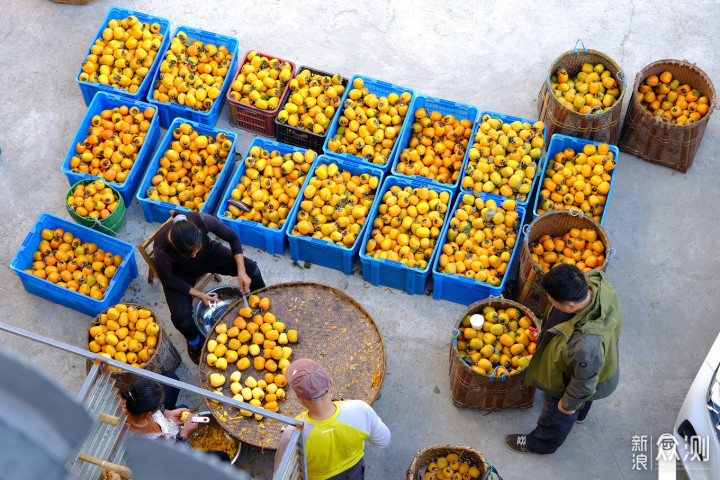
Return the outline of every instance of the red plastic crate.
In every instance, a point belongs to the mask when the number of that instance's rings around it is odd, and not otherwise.
[[[284,98],[289,86],[289,80],[281,93],[277,108],[273,110],[260,110],[249,105],[229,99],[232,88],[228,89],[227,100],[229,108],[230,122],[232,126],[253,132],[264,136],[275,137],[275,117],[280,109]],[[281,58],[259,52],[258,55],[266,57],[271,60],[276,59],[282,62],[288,62],[291,66],[291,78],[294,78],[296,65],[292,62]],[[242,72],[242,66],[248,63],[248,56],[255,50],[250,50],[246,54],[232,83],[234,83],[237,78]]]

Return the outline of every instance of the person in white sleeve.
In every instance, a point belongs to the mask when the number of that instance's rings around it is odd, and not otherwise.
[[[316,362],[307,358],[301,358],[290,364],[286,371],[286,379],[300,402],[308,410],[295,418],[304,421],[303,434],[306,444],[308,476],[309,480],[364,480],[364,440],[368,440],[375,447],[384,448],[389,445],[391,438],[390,431],[377,414],[367,403],[359,400],[332,401],[330,394],[332,382],[328,373]],[[275,459],[275,468],[277,469],[294,427],[290,426],[283,431]]]

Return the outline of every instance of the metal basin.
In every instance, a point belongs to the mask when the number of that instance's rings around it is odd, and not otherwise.
[[[227,285],[219,285],[205,292],[209,294],[216,294],[218,298],[218,302],[212,306],[206,306],[199,300],[196,306],[194,313],[194,318],[195,324],[200,334],[205,337],[220,317],[227,311],[228,307],[236,301],[240,296],[240,291],[237,286]]]

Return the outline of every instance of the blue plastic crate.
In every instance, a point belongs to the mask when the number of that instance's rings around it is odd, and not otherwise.
[[[347,275],[350,275],[365,231],[368,227],[369,217],[365,221],[353,247],[347,248],[325,240],[301,235],[294,235],[290,233],[297,222],[297,208],[295,216],[288,220],[287,232],[291,256],[294,261],[304,261],[342,271]],[[379,177],[379,184],[370,212],[380,199],[379,193],[382,183],[383,171],[367,164],[321,155],[314,163],[308,174],[308,178],[312,178],[317,167],[322,164],[337,164],[341,171],[348,171],[353,175],[361,175],[365,173]],[[305,189],[299,193],[301,197]]]
[[[368,88],[370,93],[373,93],[379,96],[386,96],[393,92],[400,95],[404,92],[409,92],[413,95],[411,101],[408,105],[406,116],[398,132],[398,136],[402,130],[412,123],[413,114],[415,109],[416,95],[414,90],[386,82],[359,75],[356,75],[351,78],[343,95],[339,109],[341,110],[356,78],[361,78],[364,83],[364,87]],[[339,115],[336,115],[327,133],[323,147],[325,154],[333,157],[351,160],[358,162],[369,164],[386,172],[390,170],[392,166],[392,161],[399,146],[399,137],[396,141],[385,165],[374,164],[354,155],[346,154],[339,154],[332,151],[328,148],[328,144],[337,132]]]
[[[238,64],[238,40],[234,38],[184,26],[179,26],[175,30],[171,38],[175,38],[178,32],[182,31],[186,33],[188,37],[207,43],[226,46],[232,55],[231,63],[222,85],[220,94],[209,111],[199,111],[186,106],[171,102],[159,102],[153,98],[154,86],[159,77],[159,66],[152,79],[152,87],[147,90],[147,100],[158,108],[160,115],[160,124],[163,128],[167,129],[176,117],[185,118],[204,125],[215,126],[224,105],[227,92],[235,76]],[[168,48],[158,54],[162,62]]]
[[[90,104],[71,143],[61,167],[62,172],[66,175],[71,186],[84,179],[97,179],[101,177],[71,170],[70,163],[71,159],[75,154],[75,145],[85,140],[93,116],[98,115],[104,110],[119,107],[125,105],[129,107],[136,106],[142,111],[152,105],[126,97],[110,94],[103,92],[99,92]],[[128,175],[123,183],[108,182],[108,184],[117,190],[122,196],[126,206],[129,207],[150,159],[155,146],[160,136],[159,120],[157,110],[151,121],[142,146]]]
[[[388,176],[383,183],[382,189],[378,195],[379,200],[393,186],[419,188],[425,187],[438,192],[444,191],[449,193],[450,197],[442,228],[434,249],[433,255],[429,261],[427,267],[423,270],[411,268],[402,263],[383,259],[375,259],[365,254],[367,242],[370,238],[372,231],[372,227],[366,228],[359,252],[361,260],[364,280],[376,286],[381,285],[406,291],[409,294],[424,294],[431,267],[435,258],[442,244],[440,242],[445,236],[449,224],[447,220],[451,211],[450,207],[453,203],[455,193],[451,188],[437,184],[433,185],[405,176]],[[375,202],[368,218],[369,225],[373,224],[382,201]]]
[[[576,153],[582,150],[584,146],[590,144],[596,146],[603,142],[596,142],[589,140],[572,137],[560,134],[554,134],[550,141],[546,156],[546,160],[540,178],[544,178],[548,165],[558,152],[565,150],[567,148],[572,148]],[[603,224],[614,182],[616,175],[617,163],[615,169],[610,171],[611,178],[610,183],[610,188],[606,196],[606,203],[599,224]],[[541,188],[538,187],[533,206],[533,218],[538,217],[537,209]],[[618,161],[619,153],[618,147],[608,143],[610,153],[612,153],[616,162]]]
[[[402,130],[398,139],[399,148],[396,151],[392,163],[392,174],[397,175],[405,175],[397,172],[397,167],[400,161],[401,152],[407,147],[412,135],[412,126],[414,122],[414,111],[425,107],[428,112],[433,111],[438,111],[445,115],[449,114],[460,120],[465,119],[469,119],[475,126],[478,116],[479,109],[477,107],[427,96],[419,95],[416,99],[410,122],[406,122]],[[448,186],[456,190],[460,184],[464,169],[464,160],[457,182],[444,184],[432,179],[417,174],[408,176],[429,183]],[[475,130],[473,128],[473,133],[468,142],[468,150],[472,145]]]
[[[132,15],[138,18],[140,22],[152,24],[156,23],[160,24],[161,28],[159,33],[163,34],[162,42],[157,54],[142,83],[134,94],[119,88],[95,82],[83,81],[79,80],[79,76],[82,72],[82,64],[75,77],[81,90],[86,105],[90,104],[95,94],[99,92],[104,92],[124,96],[136,101],[144,101],[146,95],[149,89],[161,61],[159,60],[160,54],[168,48],[169,43],[170,21],[164,18],[150,15],[135,11],[118,7],[111,7],[104,19],[97,33],[93,39],[82,61],[91,53],[91,48],[97,39],[101,38],[103,30],[107,27],[109,21],[113,19],[124,19]]]
[[[455,275],[438,272],[439,254],[435,256],[432,268],[433,282],[433,298],[437,300],[443,299],[466,305],[470,304],[488,297],[502,295],[515,255],[522,246],[521,235],[521,228],[519,227],[517,239],[512,251],[511,257],[508,263],[508,269],[502,279],[500,286],[495,287],[487,283],[460,275]],[[493,199],[499,205],[507,198],[481,192],[480,197],[484,200]],[[519,225],[523,224],[526,211],[525,207],[521,207],[516,203],[519,216]],[[452,210],[453,215],[462,201],[462,197],[469,192],[460,192]],[[447,237],[446,229],[442,238],[441,248],[446,243]]]
[[[94,316],[120,301],[131,280],[139,275],[134,254],[134,246],[73,222],[46,213],[42,213],[26,237],[21,246],[10,262],[10,267],[16,272],[24,287],[28,292],[89,315]],[[32,257],[42,239],[41,235],[42,229],[54,229],[60,228],[85,242],[96,243],[99,248],[123,257],[123,261],[117,269],[115,275],[111,278],[103,300],[96,300],[92,298],[62,287],[24,271],[32,265],[33,261]]]
[[[294,218],[299,207],[300,199],[310,176],[306,176],[293,205],[290,210],[286,221],[280,229],[268,228],[259,223],[243,219],[231,219],[222,214],[227,210],[227,200],[230,196],[232,191],[245,173],[246,169],[245,160],[252,148],[256,146],[270,151],[277,150],[283,155],[295,152],[304,153],[307,149],[277,142],[259,137],[255,137],[246,151],[224,193],[216,214],[221,221],[232,228],[239,236],[243,244],[265,250],[270,254],[283,254],[288,247],[287,230],[289,219]],[[313,171],[312,167],[307,171]]]
[[[480,114],[472,132],[470,141],[463,160],[462,173],[458,182],[461,193],[472,193],[472,190],[463,189],[462,184],[462,179],[464,176],[464,172],[469,163],[469,151],[473,144],[476,135],[482,121],[481,120],[486,114],[492,117],[501,119],[505,123],[511,123],[517,121],[529,123],[531,125],[537,121],[489,111],[482,111]],[[539,175],[543,168],[545,155],[548,147],[547,126],[544,127],[543,134],[544,141],[543,150],[543,154],[537,162],[537,167],[535,176],[531,185],[530,191],[526,201],[515,201],[520,206],[527,207],[531,200],[534,188],[538,181]]]
[[[218,200],[224,191],[235,165],[236,134],[230,131],[213,128],[180,118],[176,118],[166,133],[145,174],[136,195],[148,222],[163,222],[170,218],[171,210],[182,212],[192,211],[182,206],[167,202],[147,198],[146,191],[151,185],[152,178],[155,176],[161,160],[164,154],[174,140],[173,131],[183,123],[187,123],[201,135],[208,135],[216,138],[222,131],[233,144],[229,152],[224,166],[217,177],[216,182],[199,212],[211,214],[215,212]]]

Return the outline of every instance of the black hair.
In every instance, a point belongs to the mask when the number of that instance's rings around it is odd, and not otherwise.
[[[188,255],[192,253],[202,241],[202,238],[200,230],[196,224],[185,219],[182,219],[175,222],[172,226],[170,232],[170,240],[175,250],[181,255]]]
[[[587,297],[589,288],[587,281],[582,273],[575,265],[567,264],[561,264],[551,269],[542,279],[542,286],[550,297],[560,303],[579,302],[583,300]]]
[[[163,403],[164,399],[164,391],[159,383],[147,380],[140,380],[132,385],[129,389],[125,390],[120,393],[121,397],[126,401],[126,408],[130,414],[137,415],[149,412],[154,412],[158,410]]]

